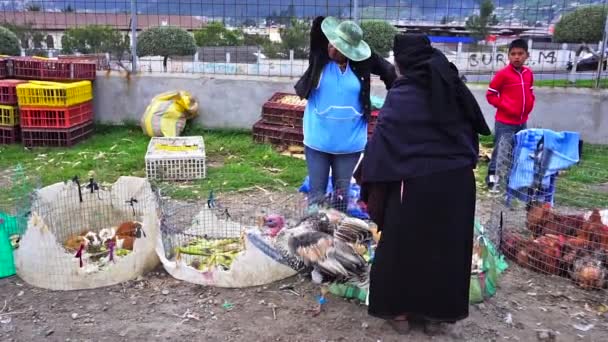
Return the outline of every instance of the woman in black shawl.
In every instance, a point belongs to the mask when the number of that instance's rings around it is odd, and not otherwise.
[[[478,134],[489,135],[490,131],[472,94],[460,79],[456,67],[439,51],[431,47],[428,37],[421,35],[397,35],[394,42],[395,61],[399,76],[388,94],[373,135],[366,148],[364,158],[355,176],[363,187],[363,200],[367,202],[369,213],[382,231],[370,277],[369,314],[385,319],[399,332],[404,333],[409,330],[408,319],[422,319],[428,332],[435,333],[441,322],[452,323],[468,317],[470,279],[476,190],[474,172],[478,157]]]

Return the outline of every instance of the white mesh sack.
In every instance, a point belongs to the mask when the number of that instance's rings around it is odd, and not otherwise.
[[[65,183],[57,183],[43,188],[36,192],[27,228],[15,253],[15,262],[18,276],[31,285],[54,290],[70,290],[94,288],[112,285],[134,279],[155,267],[158,263],[158,258],[155,252],[155,244],[159,235],[158,211],[154,195],[147,180],[143,178],[131,177],[121,177],[109,188],[100,187],[91,180],[88,185],[82,186],[76,181]]]
[[[212,208],[196,205],[191,206],[186,203],[180,203],[175,209],[166,211],[161,224],[161,236],[157,240],[156,249],[161,262],[168,273],[177,279],[201,285],[231,288],[240,288],[267,284],[295,275],[296,271],[260,249],[267,245],[259,229],[242,223],[243,219],[239,220],[232,216],[240,216],[249,210],[232,210]]]

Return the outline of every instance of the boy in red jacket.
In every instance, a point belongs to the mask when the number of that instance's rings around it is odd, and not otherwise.
[[[533,90],[533,74],[531,70],[523,65],[529,56],[527,42],[522,39],[516,39],[510,43],[508,51],[508,57],[510,64],[498,72],[494,77],[489,86],[486,96],[489,103],[498,109],[495,116],[494,144],[494,148],[488,170],[488,175],[486,178],[486,182],[489,188],[493,188],[498,181],[496,174],[496,160],[499,142],[503,137],[507,138],[526,128],[526,124],[530,113],[534,107],[535,97]]]

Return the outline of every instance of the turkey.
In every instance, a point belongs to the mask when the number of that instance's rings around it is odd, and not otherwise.
[[[367,287],[369,276],[369,267],[367,261],[362,257],[373,238],[372,233],[367,223],[361,220],[349,217],[334,209],[324,209],[307,216],[291,227],[284,227],[278,232],[274,243],[276,249],[280,251],[288,265],[298,271],[309,270],[314,283],[320,284],[332,282],[347,283],[360,287]],[[277,226],[272,226],[273,231]],[[274,218],[271,222],[277,222]]]

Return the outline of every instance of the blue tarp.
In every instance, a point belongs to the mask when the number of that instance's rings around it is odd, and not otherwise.
[[[428,36],[432,43],[458,43],[460,42],[464,44],[469,44],[476,43],[474,39],[470,37],[459,37],[439,36]]]

